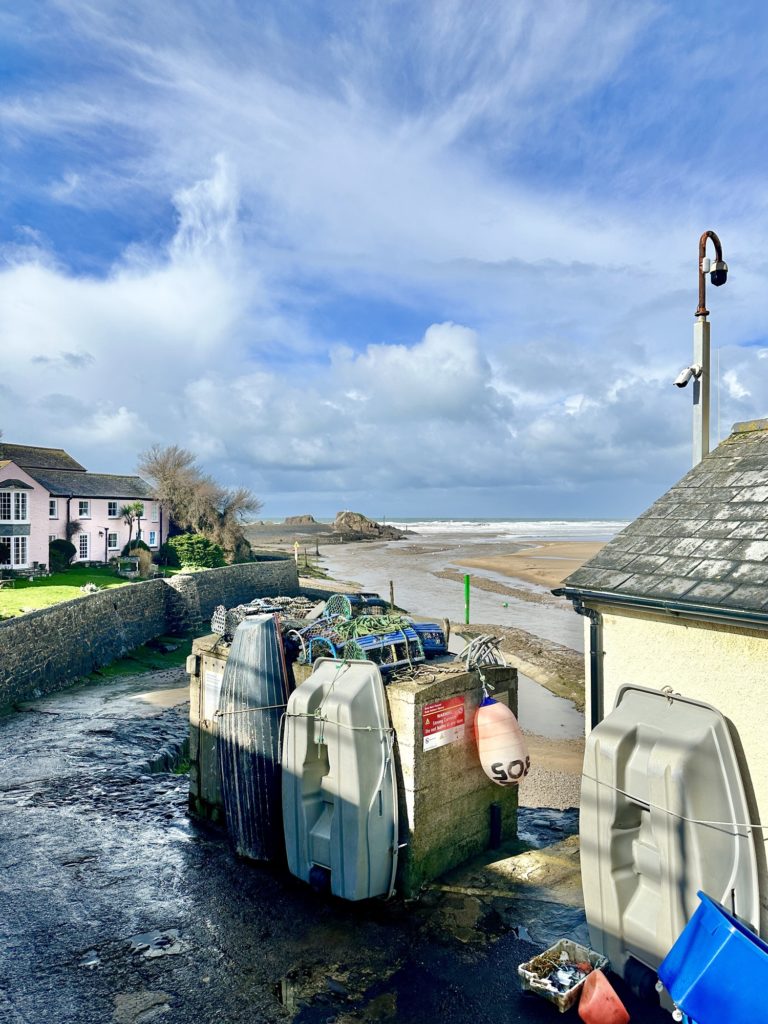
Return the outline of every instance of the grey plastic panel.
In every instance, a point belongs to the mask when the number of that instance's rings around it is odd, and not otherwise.
[[[615,971],[622,973],[630,955],[655,970],[683,929],[699,902],[695,893],[701,889],[734,912],[754,930],[759,925],[759,897],[754,840],[751,829],[735,825],[750,821],[742,779],[727,723],[715,708],[695,701],[629,685],[619,692],[614,710],[588,735],[585,752],[580,824],[582,878],[586,913],[593,947],[607,955]],[[695,822],[733,822],[719,826]]]
[[[352,901],[392,893],[397,862],[397,792],[392,750],[392,737],[383,683],[378,667],[369,661],[344,661],[319,659],[311,676],[293,692],[288,703],[282,751],[283,816],[288,867],[293,874],[308,882],[314,865],[329,870],[333,894]]]

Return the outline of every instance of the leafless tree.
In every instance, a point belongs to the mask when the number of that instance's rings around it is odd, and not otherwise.
[[[262,502],[246,487],[225,488],[202,471],[191,452],[176,445],[165,446],[155,445],[139,456],[138,471],[151,482],[158,498],[171,518],[182,530],[201,533],[222,547],[230,560],[247,557],[250,549],[243,530],[244,521],[260,509]]]

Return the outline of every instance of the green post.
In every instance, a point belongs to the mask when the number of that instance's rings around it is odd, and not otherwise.
[[[470,624],[470,575],[466,574],[464,577],[465,605],[465,624]]]

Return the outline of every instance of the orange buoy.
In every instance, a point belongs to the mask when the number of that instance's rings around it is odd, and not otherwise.
[[[525,739],[514,714],[506,705],[486,696],[478,708],[474,721],[475,735],[481,765],[489,779],[501,786],[517,785],[528,774],[530,767],[530,760]]]
[[[579,1017],[587,1024],[628,1024],[630,1016],[608,980],[602,970],[594,970],[589,974],[584,982],[578,1008]]]

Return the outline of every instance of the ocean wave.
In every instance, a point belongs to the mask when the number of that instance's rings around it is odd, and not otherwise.
[[[627,525],[629,521],[609,520],[497,520],[475,519],[433,520],[400,519],[402,520],[388,520],[388,525],[426,535],[479,536],[486,540],[490,537],[517,539],[536,538],[551,539],[590,539],[603,540],[612,537]]]

